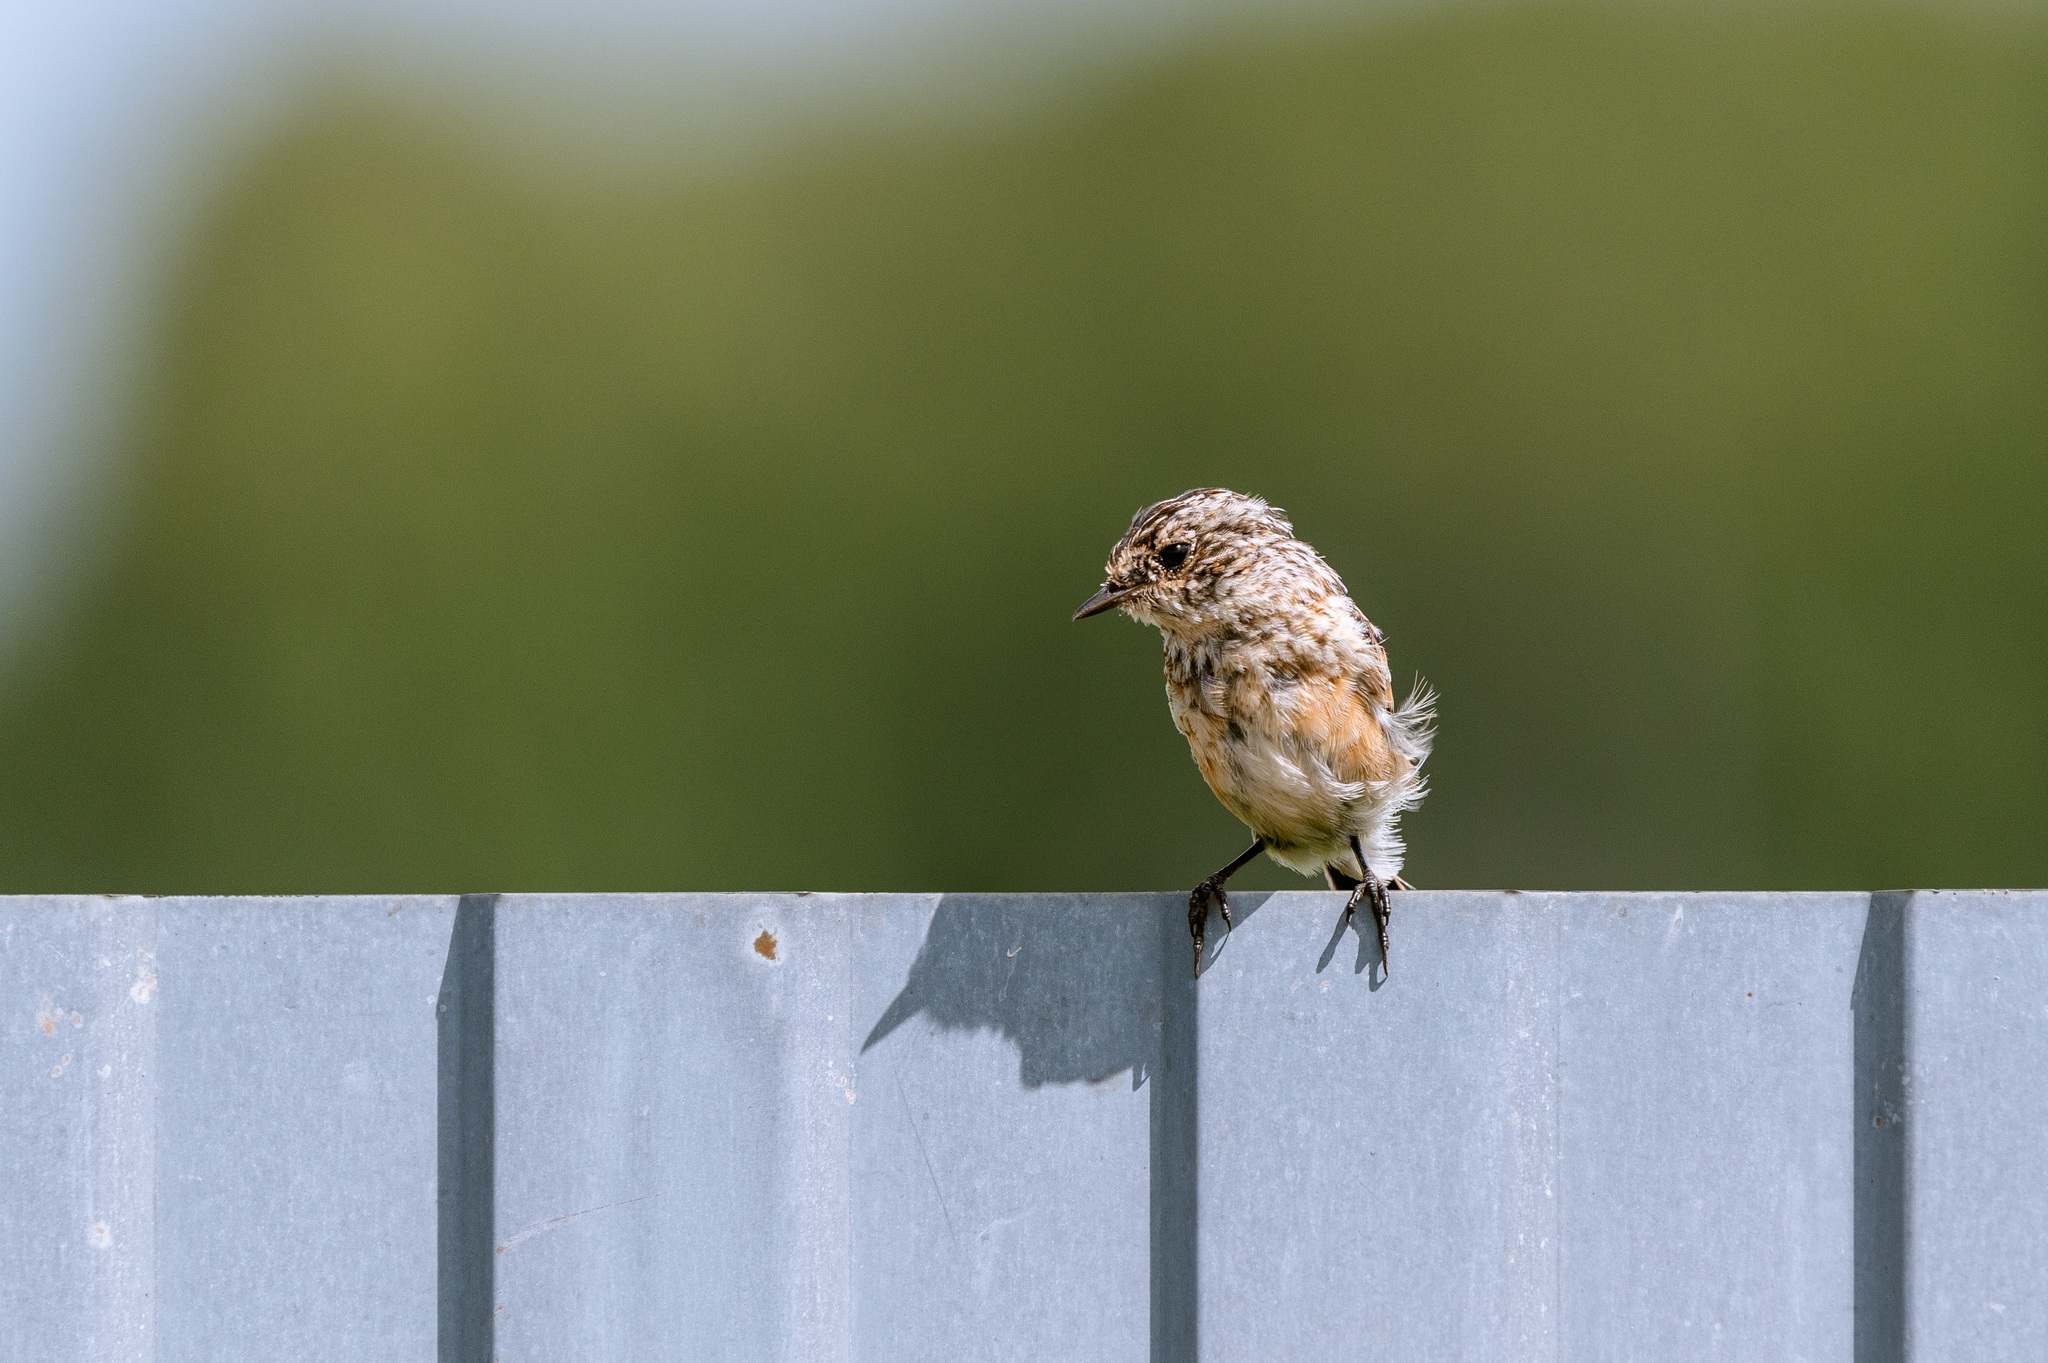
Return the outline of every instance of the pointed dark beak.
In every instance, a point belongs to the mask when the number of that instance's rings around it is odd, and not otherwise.
[[[1106,583],[1073,614],[1073,620],[1078,621],[1111,609],[1127,597],[1133,589],[1116,587],[1113,583]]]

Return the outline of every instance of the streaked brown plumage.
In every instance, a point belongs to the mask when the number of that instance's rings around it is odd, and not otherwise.
[[[1259,499],[1221,489],[1197,489],[1140,511],[1108,560],[1106,583],[1075,615],[1076,619],[1115,608],[1162,631],[1170,710],[1211,790],[1256,836],[1252,849],[1196,887],[1189,901],[1198,971],[1208,907],[1213,901],[1230,923],[1223,881],[1262,849],[1291,870],[1326,874],[1334,887],[1353,889],[1346,916],[1362,901],[1373,907],[1385,970],[1387,883],[1398,885],[1403,853],[1397,818],[1425,794],[1419,769],[1430,748],[1433,699],[1421,685],[1396,708],[1382,634],[1350,600],[1339,577],[1294,531],[1282,514]]]

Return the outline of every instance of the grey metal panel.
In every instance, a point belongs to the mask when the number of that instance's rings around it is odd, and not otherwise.
[[[1895,1360],[2048,1357],[2048,1240],[2038,1229],[2048,1088],[2034,1081],[2048,1037],[2048,895],[1515,895],[1439,892],[1398,897],[1392,981],[1375,989],[1370,946],[1338,934],[1335,895],[1243,895],[1199,986],[1188,979],[1182,896],[567,896],[304,900],[0,899],[0,1166],[0,1357],[100,1359],[366,1358],[1241,1359],[1284,1357]]]
[[[857,1100],[849,971],[852,900],[826,896],[508,896],[497,904],[495,1358],[519,1360],[845,1358],[851,1336],[848,1178],[851,1123]]]
[[[0,899],[0,993],[15,1021],[0,1033],[9,1100],[0,1110],[0,1189],[0,1352],[13,1359],[428,1359],[434,1355],[436,991],[453,914],[450,900]]]
[[[1854,1334],[1853,1081],[1854,1033],[1850,1001],[1870,897],[1859,894],[1581,894],[1535,896],[1559,916],[1561,1357],[1586,1363],[1650,1359],[1851,1360]]]
[[[1149,1340],[1149,1100],[1132,1081],[1157,1045],[1158,918],[1162,897],[808,896],[508,897],[497,905],[497,1278],[495,1354],[506,1361],[571,1357],[828,1359],[1145,1358]]]
[[[1343,895],[1298,892],[1236,898],[1237,931],[1223,942],[1199,987],[1200,1235],[1200,1358],[1224,1360],[1326,1358],[1526,1360],[1555,1358],[1559,1208],[1555,1192],[1558,926],[1553,908],[1510,895],[1415,892],[1395,896],[1389,977],[1380,984],[1369,916],[1340,938]]]
[[[1192,1210],[1155,1206],[1154,1131],[1173,1120],[1159,1105],[1179,1091],[1160,1079],[1169,1022],[1161,994],[1164,962],[1186,969],[1184,910],[1174,951],[1162,951],[1162,926],[1174,923],[1174,897],[1161,895],[947,895],[917,914],[884,899],[860,907],[855,994],[858,1102],[853,1108],[853,1252],[858,1356],[865,1360],[1143,1360],[1150,1356],[1157,1259],[1193,1242]]]
[[[145,1360],[154,1357],[154,1195],[157,1080],[155,1065],[159,993],[155,906],[135,898],[53,897],[0,899],[0,1088],[0,1356],[10,1359]]]
[[[2040,1360],[2048,1353],[2048,1144],[2048,892],[1914,893],[1907,909],[1907,964],[1911,985],[1905,1031],[1909,1063],[1905,1088],[1909,1250],[1906,1267],[1908,1356],[1917,1359]]]
[[[436,998],[453,917],[452,899],[394,898],[157,900],[156,1297],[159,1360],[428,1360],[435,1354]]]

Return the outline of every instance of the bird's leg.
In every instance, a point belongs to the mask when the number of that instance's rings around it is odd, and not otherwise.
[[[1352,922],[1356,907],[1361,900],[1368,901],[1373,912],[1382,958],[1382,973],[1388,970],[1389,950],[1388,921],[1390,910],[1386,886],[1370,868],[1356,834],[1349,840],[1359,863],[1363,877],[1353,890],[1346,906],[1346,923]]]
[[[1212,898],[1221,912],[1228,932],[1234,929],[1224,889],[1226,880],[1261,852],[1265,845],[1260,837],[1244,852],[1196,886],[1189,898],[1189,925],[1193,941],[1195,974],[1198,978],[1204,944],[1208,908]]]

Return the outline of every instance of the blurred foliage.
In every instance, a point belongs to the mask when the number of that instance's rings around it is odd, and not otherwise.
[[[234,181],[175,287],[135,434],[115,544],[55,627],[17,652],[0,703],[0,861],[9,890],[267,891],[516,888],[1105,888],[1186,886],[1238,850],[1243,834],[1202,786],[1164,709],[1155,636],[1118,618],[1069,623],[1132,509],[1193,485],[1228,484],[1284,505],[1388,633],[1398,678],[1424,673],[1444,696],[1432,800],[1408,824],[1417,884],[1553,887],[1848,887],[2048,883],[2048,32],[2018,16],[1785,5],[1765,9],[1509,7],[1215,43],[992,129],[825,128],[770,155],[668,182],[516,168],[422,112],[323,100]],[[1246,885],[1305,883],[1262,866]]]

